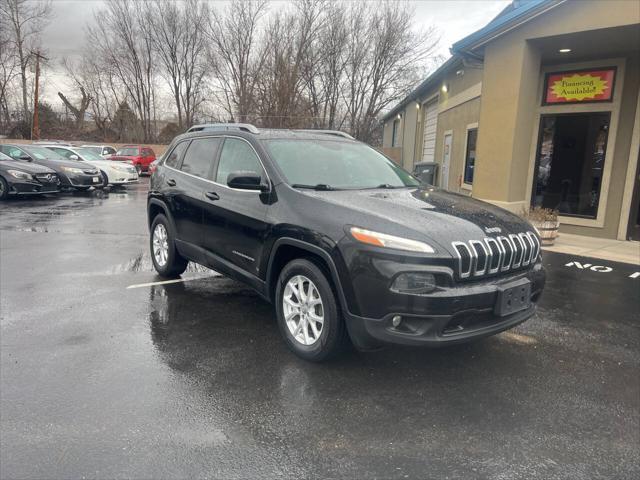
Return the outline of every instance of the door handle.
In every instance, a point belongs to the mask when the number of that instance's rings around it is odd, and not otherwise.
[[[168,186],[172,186],[172,187],[176,185],[176,181],[173,179],[168,179],[166,182]]]
[[[213,201],[215,201],[220,199],[219,195],[215,192],[205,192],[205,196],[209,199]]]

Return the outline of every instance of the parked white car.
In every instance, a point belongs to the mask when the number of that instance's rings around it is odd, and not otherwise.
[[[106,160],[87,147],[72,147],[53,145],[47,145],[46,147],[70,160],[75,161],[86,162],[94,166],[100,170],[103,180],[103,186],[113,185],[117,186],[139,182],[138,173],[133,165],[123,162],[115,162]]]
[[[106,145],[82,145],[81,148],[87,148],[91,150],[95,153],[103,158],[107,158],[107,157],[116,153],[116,149],[114,147]]]

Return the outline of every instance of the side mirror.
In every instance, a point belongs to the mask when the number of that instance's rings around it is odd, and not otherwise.
[[[23,161],[27,161],[31,162],[32,161],[31,157],[25,154],[23,154],[18,157],[18,159]]]
[[[68,157],[71,160],[79,160],[79,159],[78,155],[73,154]]]
[[[227,184],[230,188],[248,190],[261,191],[263,192],[268,190],[268,186],[262,183],[262,178],[258,173],[251,171],[236,171],[229,174],[227,178]]]

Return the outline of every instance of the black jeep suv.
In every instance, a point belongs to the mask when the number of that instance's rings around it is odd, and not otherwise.
[[[164,277],[180,275],[191,260],[246,283],[267,300],[275,303],[279,328],[289,347],[302,358],[319,361],[339,351],[349,338],[358,348],[374,348],[383,343],[434,346],[453,344],[501,332],[531,318],[545,282],[538,235],[530,224],[513,214],[489,204],[423,184],[374,149],[339,132],[323,131],[259,130],[247,124],[220,124],[175,138],[152,177],[148,201],[151,254],[156,271]]]

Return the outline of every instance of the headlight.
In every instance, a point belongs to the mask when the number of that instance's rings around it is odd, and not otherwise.
[[[64,167],[63,165],[62,169],[67,172],[75,174],[82,174],[84,173],[82,169],[69,167]]]
[[[22,171],[14,170],[7,170],[8,173],[14,177],[20,179],[28,180],[32,180],[32,175]]]
[[[350,232],[354,239],[362,243],[382,247],[407,251],[427,253],[434,253],[435,251],[431,246],[423,242],[418,241],[376,232],[356,227],[351,227]]]

